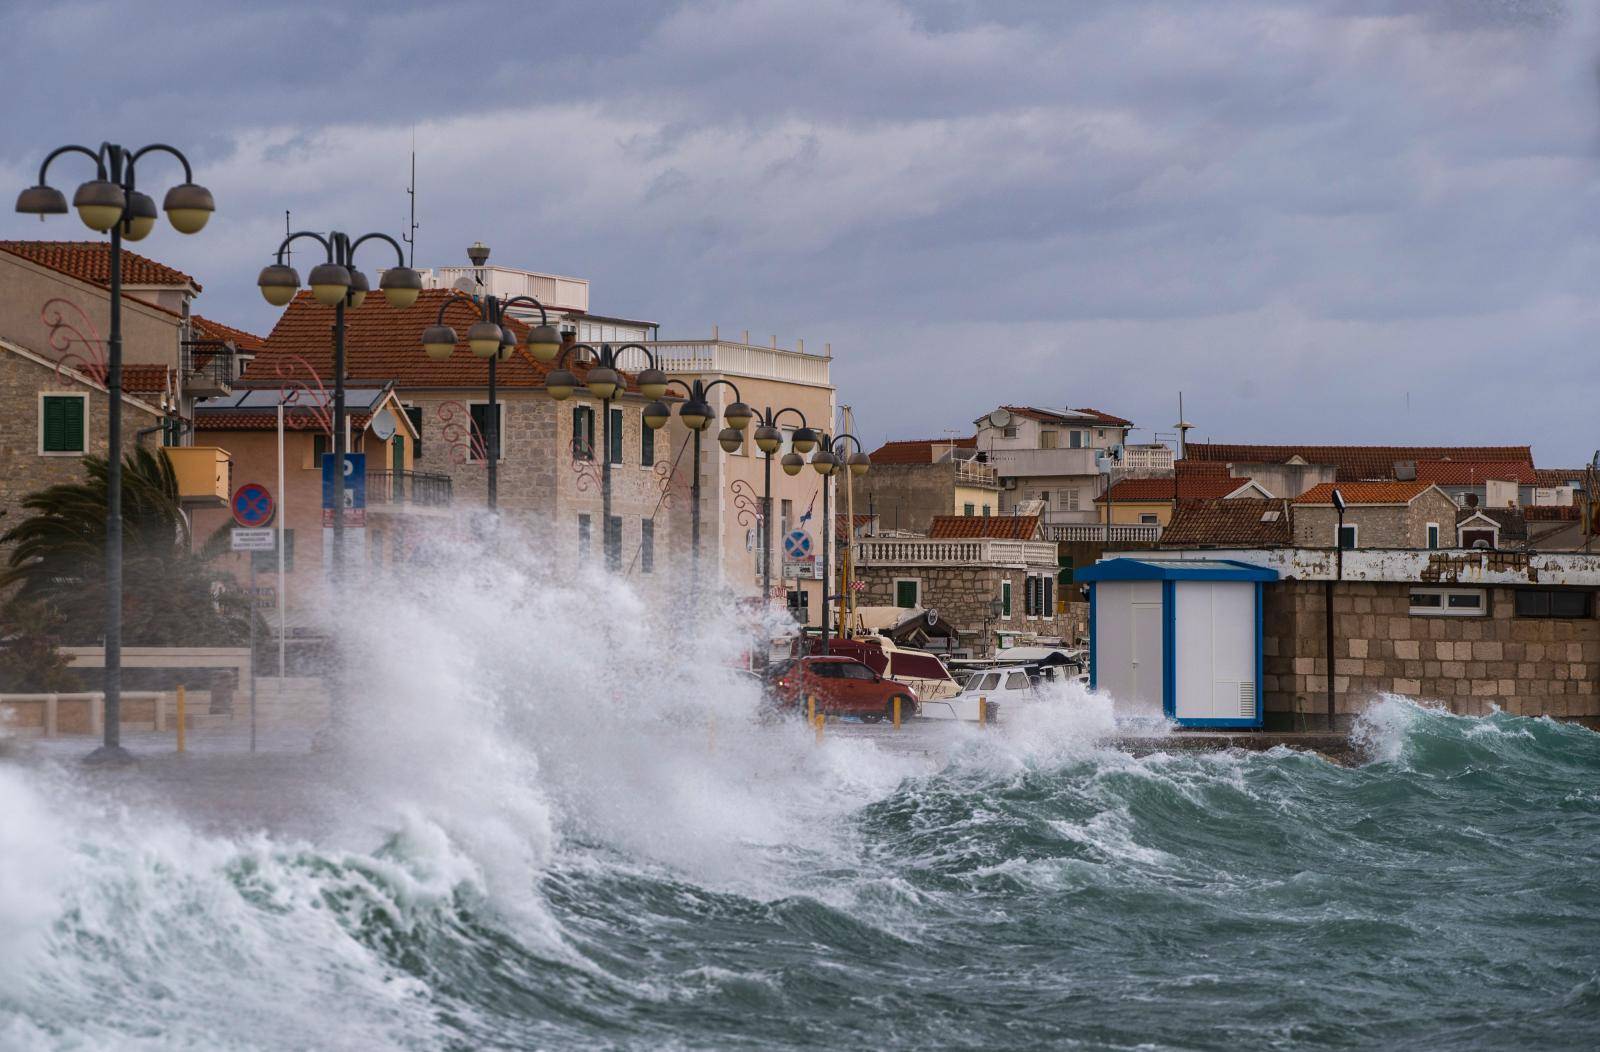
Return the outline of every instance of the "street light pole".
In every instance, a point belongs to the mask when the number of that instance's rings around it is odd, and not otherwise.
[[[402,309],[413,305],[421,292],[421,276],[406,264],[405,254],[397,240],[383,233],[368,233],[354,239],[336,230],[325,236],[311,231],[297,231],[284,238],[276,250],[275,262],[262,269],[257,284],[265,299],[274,306],[286,306],[301,287],[298,272],[284,261],[285,253],[295,241],[308,237],[325,247],[325,262],[312,267],[307,280],[316,303],[336,308],[333,335],[334,406],[332,422],[333,468],[334,477],[332,570],[335,582],[342,577],[344,557],[344,476],[347,455],[345,393],[346,307],[360,308],[371,288],[365,275],[354,267],[354,255],[362,244],[372,239],[387,242],[397,252],[398,266],[385,271],[379,285],[389,305]]]
[[[625,351],[636,350],[645,356],[649,365],[638,373],[637,382],[642,394],[656,403],[666,393],[668,380],[650,349],[638,343],[627,343],[614,348],[608,342],[597,348],[587,344],[575,343],[563,348],[553,357],[556,367],[546,376],[545,387],[551,397],[558,401],[571,397],[578,385],[577,377],[564,364],[574,352],[582,351],[593,360],[583,382],[590,394],[601,402],[603,415],[602,487],[603,539],[607,569],[620,568],[621,528],[614,533],[612,524],[611,402],[626,387],[616,365]]]
[[[821,653],[825,656],[829,655],[830,594],[832,579],[829,555],[832,529],[830,513],[830,493],[833,477],[841,467],[847,468],[853,478],[865,475],[870,468],[870,461],[857,437],[849,433],[842,433],[835,437],[820,436],[821,446],[811,460],[811,465],[823,479],[823,538],[822,545],[823,579],[821,621]],[[847,455],[841,453],[840,447],[847,451],[852,443],[856,453]],[[853,540],[853,522],[846,536]]]
[[[490,513],[496,512],[498,505],[498,462],[500,458],[499,413],[497,389],[497,363],[509,357],[517,342],[514,333],[505,325],[509,309],[518,306],[531,306],[539,311],[541,324],[530,328],[524,345],[539,362],[549,363],[557,356],[560,339],[543,305],[535,298],[523,295],[505,299],[486,293],[479,297],[452,289],[441,304],[434,324],[424,331],[422,342],[424,352],[429,358],[439,361],[449,360],[459,340],[454,329],[444,324],[444,313],[451,303],[460,302],[474,307],[478,320],[468,328],[467,343],[473,354],[488,360],[487,415],[484,431],[484,453],[486,468],[486,502]],[[480,268],[487,260],[490,249],[480,241],[468,249],[471,261]]]
[[[792,451],[782,457],[781,465],[786,474],[793,476],[799,473],[805,463],[803,454],[811,452],[818,444],[817,434],[808,425],[802,411],[792,407],[774,409],[769,406],[757,415],[760,423],[755,432],[755,442],[764,455],[764,485],[762,503],[761,542],[762,562],[762,600],[763,606],[771,600],[772,515],[771,474],[773,454],[783,445],[783,436],[776,423],[786,414],[794,414],[801,422],[791,438]]]
[[[701,535],[702,497],[701,468],[701,433],[715,420],[716,412],[709,402],[709,393],[719,386],[727,386],[733,393],[735,401],[724,410],[723,417],[727,424],[719,433],[718,440],[724,451],[731,453],[742,447],[743,432],[755,413],[743,402],[737,385],[728,380],[718,379],[707,383],[698,379],[688,382],[674,378],[669,382],[683,389],[685,398],[679,409],[680,418],[691,432],[693,444],[693,473],[691,484],[691,595],[698,595]],[[659,399],[645,408],[644,425],[658,430],[670,417],[669,407]]]
[[[118,144],[103,142],[97,151],[80,145],[61,146],[47,155],[40,168],[38,183],[18,194],[16,212],[43,216],[67,213],[66,196],[45,182],[51,161],[66,153],[79,153],[96,162],[96,178],[79,186],[73,201],[81,220],[93,230],[110,233],[108,269],[110,308],[105,379],[108,396],[107,513],[105,533],[106,596],[104,633],[103,744],[84,759],[92,763],[125,763],[133,759],[120,744],[120,716],[123,579],[122,461],[121,442],[122,408],[122,241],[140,241],[153,230],[158,213],[153,198],[136,189],[135,171],[138,160],[149,152],[163,152],[177,159],[184,169],[184,182],[170,189],[162,202],[170,222],[180,233],[191,234],[203,229],[215,209],[211,192],[194,183],[190,162],[177,148],[156,142],[131,152]]]

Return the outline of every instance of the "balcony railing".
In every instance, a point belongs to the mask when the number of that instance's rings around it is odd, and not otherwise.
[[[865,538],[856,544],[856,563],[863,566],[957,566],[968,565],[1013,567],[1054,565],[1058,562],[1056,544],[1046,541],[1022,541],[988,538],[966,539],[917,538]]]
[[[1158,524],[1113,524],[1109,526],[1102,524],[1051,525],[1046,529],[1055,542],[1156,542],[1161,538],[1162,526]]]
[[[645,343],[655,354],[661,368],[670,373],[687,374],[718,373],[823,386],[830,384],[829,374],[830,358],[804,352],[716,340],[702,341],[658,341]]]
[[[452,478],[443,474],[402,471],[368,471],[366,478],[366,497],[369,505],[408,505],[424,507],[445,507],[450,505],[452,497]]]
[[[955,479],[958,484],[997,488],[999,484],[996,472],[986,465],[970,460],[961,460],[956,462]]]
[[[192,394],[202,396],[229,392],[238,377],[239,370],[236,355],[228,345],[215,340],[185,341],[181,348],[180,359],[184,388]]]

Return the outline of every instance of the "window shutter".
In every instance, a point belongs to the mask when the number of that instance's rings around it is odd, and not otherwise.
[[[654,561],[654,525],[653,520],[647,518],[641,520],[641,540],[640,565],[642,573],[653,573]]]
[[[1052,617],[1055,611],[1054,592],[1054,580],[1050,577],[1040,577],[1043,598],[1042,609],[1043,616]]]
[[[42,427],[43,431],[42,446],[43,450],[49,452],[64,451],[64,412],[61,399],[45,397],[42,403]]]
[[[644,423],[641,416],[641,465],[648,468],[655,465],[655,431]]]
[[[614,464],[623,464],[623,415],[622,410],[614,408],[609,411],[608,437],[610,462]]]

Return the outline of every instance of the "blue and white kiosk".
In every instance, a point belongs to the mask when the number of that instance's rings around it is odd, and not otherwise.
[[[1090,686],[1123,702],[1153,706],[1158,700],[1165,715],[1183,726],[1259,728],[1263,724],[1262,685],[1263,584],[1279,579],[1276,571],[1230,560],[1125,557],[1106,560],[1077,571],[1073,579],[1089,585],[1090,619]]]

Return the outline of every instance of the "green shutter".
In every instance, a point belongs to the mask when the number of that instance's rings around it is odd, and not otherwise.
[[[896,596],[896,606],[900,608],[916,608],[918,597],[918,583],[914,581],[898,581],[895,586]]]
[[[610,412],[608,431],[609,458],[612,464],[623,464],[623,450],[624,446],[623,435],[623,414],[621,409],[613,408]]]
[[[655,431],[644,423],[641,416],[641,465],[648,468],[655,464]]]
[[[76,396],[44,396],[42,403],[42,444],[44,452],[83,452],[86,447],[84,431],[84,399]]]

